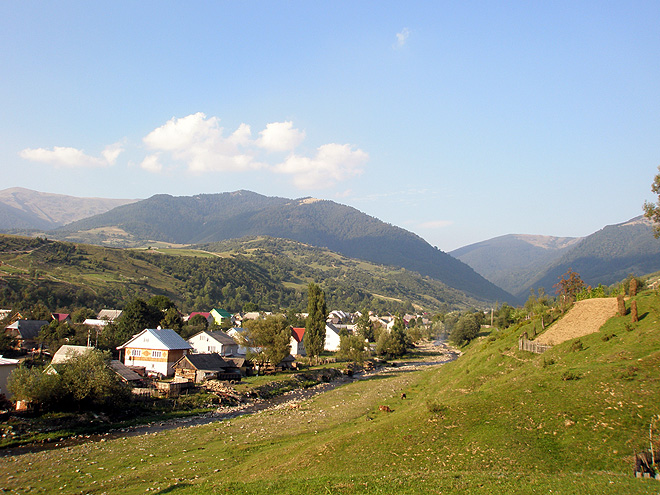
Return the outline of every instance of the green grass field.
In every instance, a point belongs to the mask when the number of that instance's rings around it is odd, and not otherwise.
[[[411,494],[422,493],[506,493],[617,494],[660,493],[660,481],[633,478],[633,452],[648,448],[648,429],[652,416],[660,413],[660,297],[649,291],[637,297],[641,321],[631,326],[629,316],[613,318],[597,333],[581,338],[581,349],[570,340],[541,355],[517,351],[517,340],[524,327],[485,334],[470,345],[456,362],[418,372],[394,372],[342,386],[308,401],[214,424],[76,446],[0,459],[1,489],[16,493],[173,493],[177,494],[256,493],[294,494],[323,493]],[[387,405],[393,412],[380,412],[379,405]]]

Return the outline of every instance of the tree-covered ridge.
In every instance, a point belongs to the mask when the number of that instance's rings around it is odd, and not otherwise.
[[[182,244],[206,243],[250,236],[268,236],[288,239],[328,249],[351,257],[389,265],[400,266],[433,278],[482,300],[509,300],[512,296],[486,280],[465,264],[432,246],[415,234],[381,221],[354,208],[325,200],[289,199],[263,196],[249,191],[238,191],[233,193],[214,194],[185,197],[158,195],[136,203],[119,207],[107,213],[70,224],[54,233],[58,238],[82,239],[86,232],[93,231],[94,242],[99,242],[98,229],[111,226],[120,229],[135,241],[158,241]],[[117,239],[118,245],[126,246],[124,239]],[[113,241],[108,238],[100,242]]]
[[[168,296],[183,311],[198,311],[220,306],[236,313],[249,304],[270,312],[290,308],[305,310],[307,285],[311,282],[319,283],[326,293],[329,307],[355,311],[367,307],[382,311],[412,311],[414,307],[432,311],[467,307],[477,302],[434,280],[403,269],[376,265],[344,257],[335,253],[287,240],[264,238],[205,245],[206,252],[197,250],[139,250],[110,248],[23,237],[0,235],[0,307],[22,309],[41,303],[52,311],[71,311],[79,306],[99,309],[106,307],[122,307],[134,297]]]
[[[290,240],[266,237],[240,239],[200,245],[195,246],[203,250],[234,256],[245,256],[268,272],[271,277],[282,281],[303,291],[308,283],[321,280],[326,291],[326,298],[330,307],[340,307],[360,309],[367,305],[378,305],[369,295],[376,295],[408,302],[405,309],[409,311],[411,302],[420,307],[445,311],[451,308],[462,308],[479,302],[436,280],[402,268],[375,264],[346,257],[334,252]]]
[[[595,233],[588,236],[543,271],[528,287],[533,288],[544,287],[548,293],[561,274],[570,269],[579,272],[585,283],[594,287],[599,284],[610,285],[626,278],[629,274],[642,275],[660,270],[660,242],[654,238],[651,222],[640,216],[625,223],[607,226]]]

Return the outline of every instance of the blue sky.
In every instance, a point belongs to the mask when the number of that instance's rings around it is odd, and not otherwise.
[[[4,2],[0,4],[0,189],[19,186],[46,192],[89,197],[145,198],[161,192],[178,196],[248,189],[266,195],[294,198],[312,196],[351,205],[382,220],[409,229],[444,251],[508,233],[581,236],[640,215],[642,202],[654,199],[649,187],[660,163],[660,2],[312,2],[308,1],[64,2]]]

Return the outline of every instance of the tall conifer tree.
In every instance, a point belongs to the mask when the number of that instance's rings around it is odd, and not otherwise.
[[[310,283],[308,290],[308,316],[305,324],[306,330],[304,335],[305,347],[307,354],[311,357],[317,357],[324,348],[325,342],[325,329],[327,314],[325,299],[325,295],[318,284]]]

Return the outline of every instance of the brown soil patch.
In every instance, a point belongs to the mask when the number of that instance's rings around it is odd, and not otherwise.
[[[547,331],[537,337],[535,341],[542,344],[556,345],[568,340],[576,338],[596,332],[609,319],[617,314],[617,302],[616,298],[599,298],[597,299],[589,299],[578,302],[559,320],[549,327]]]

